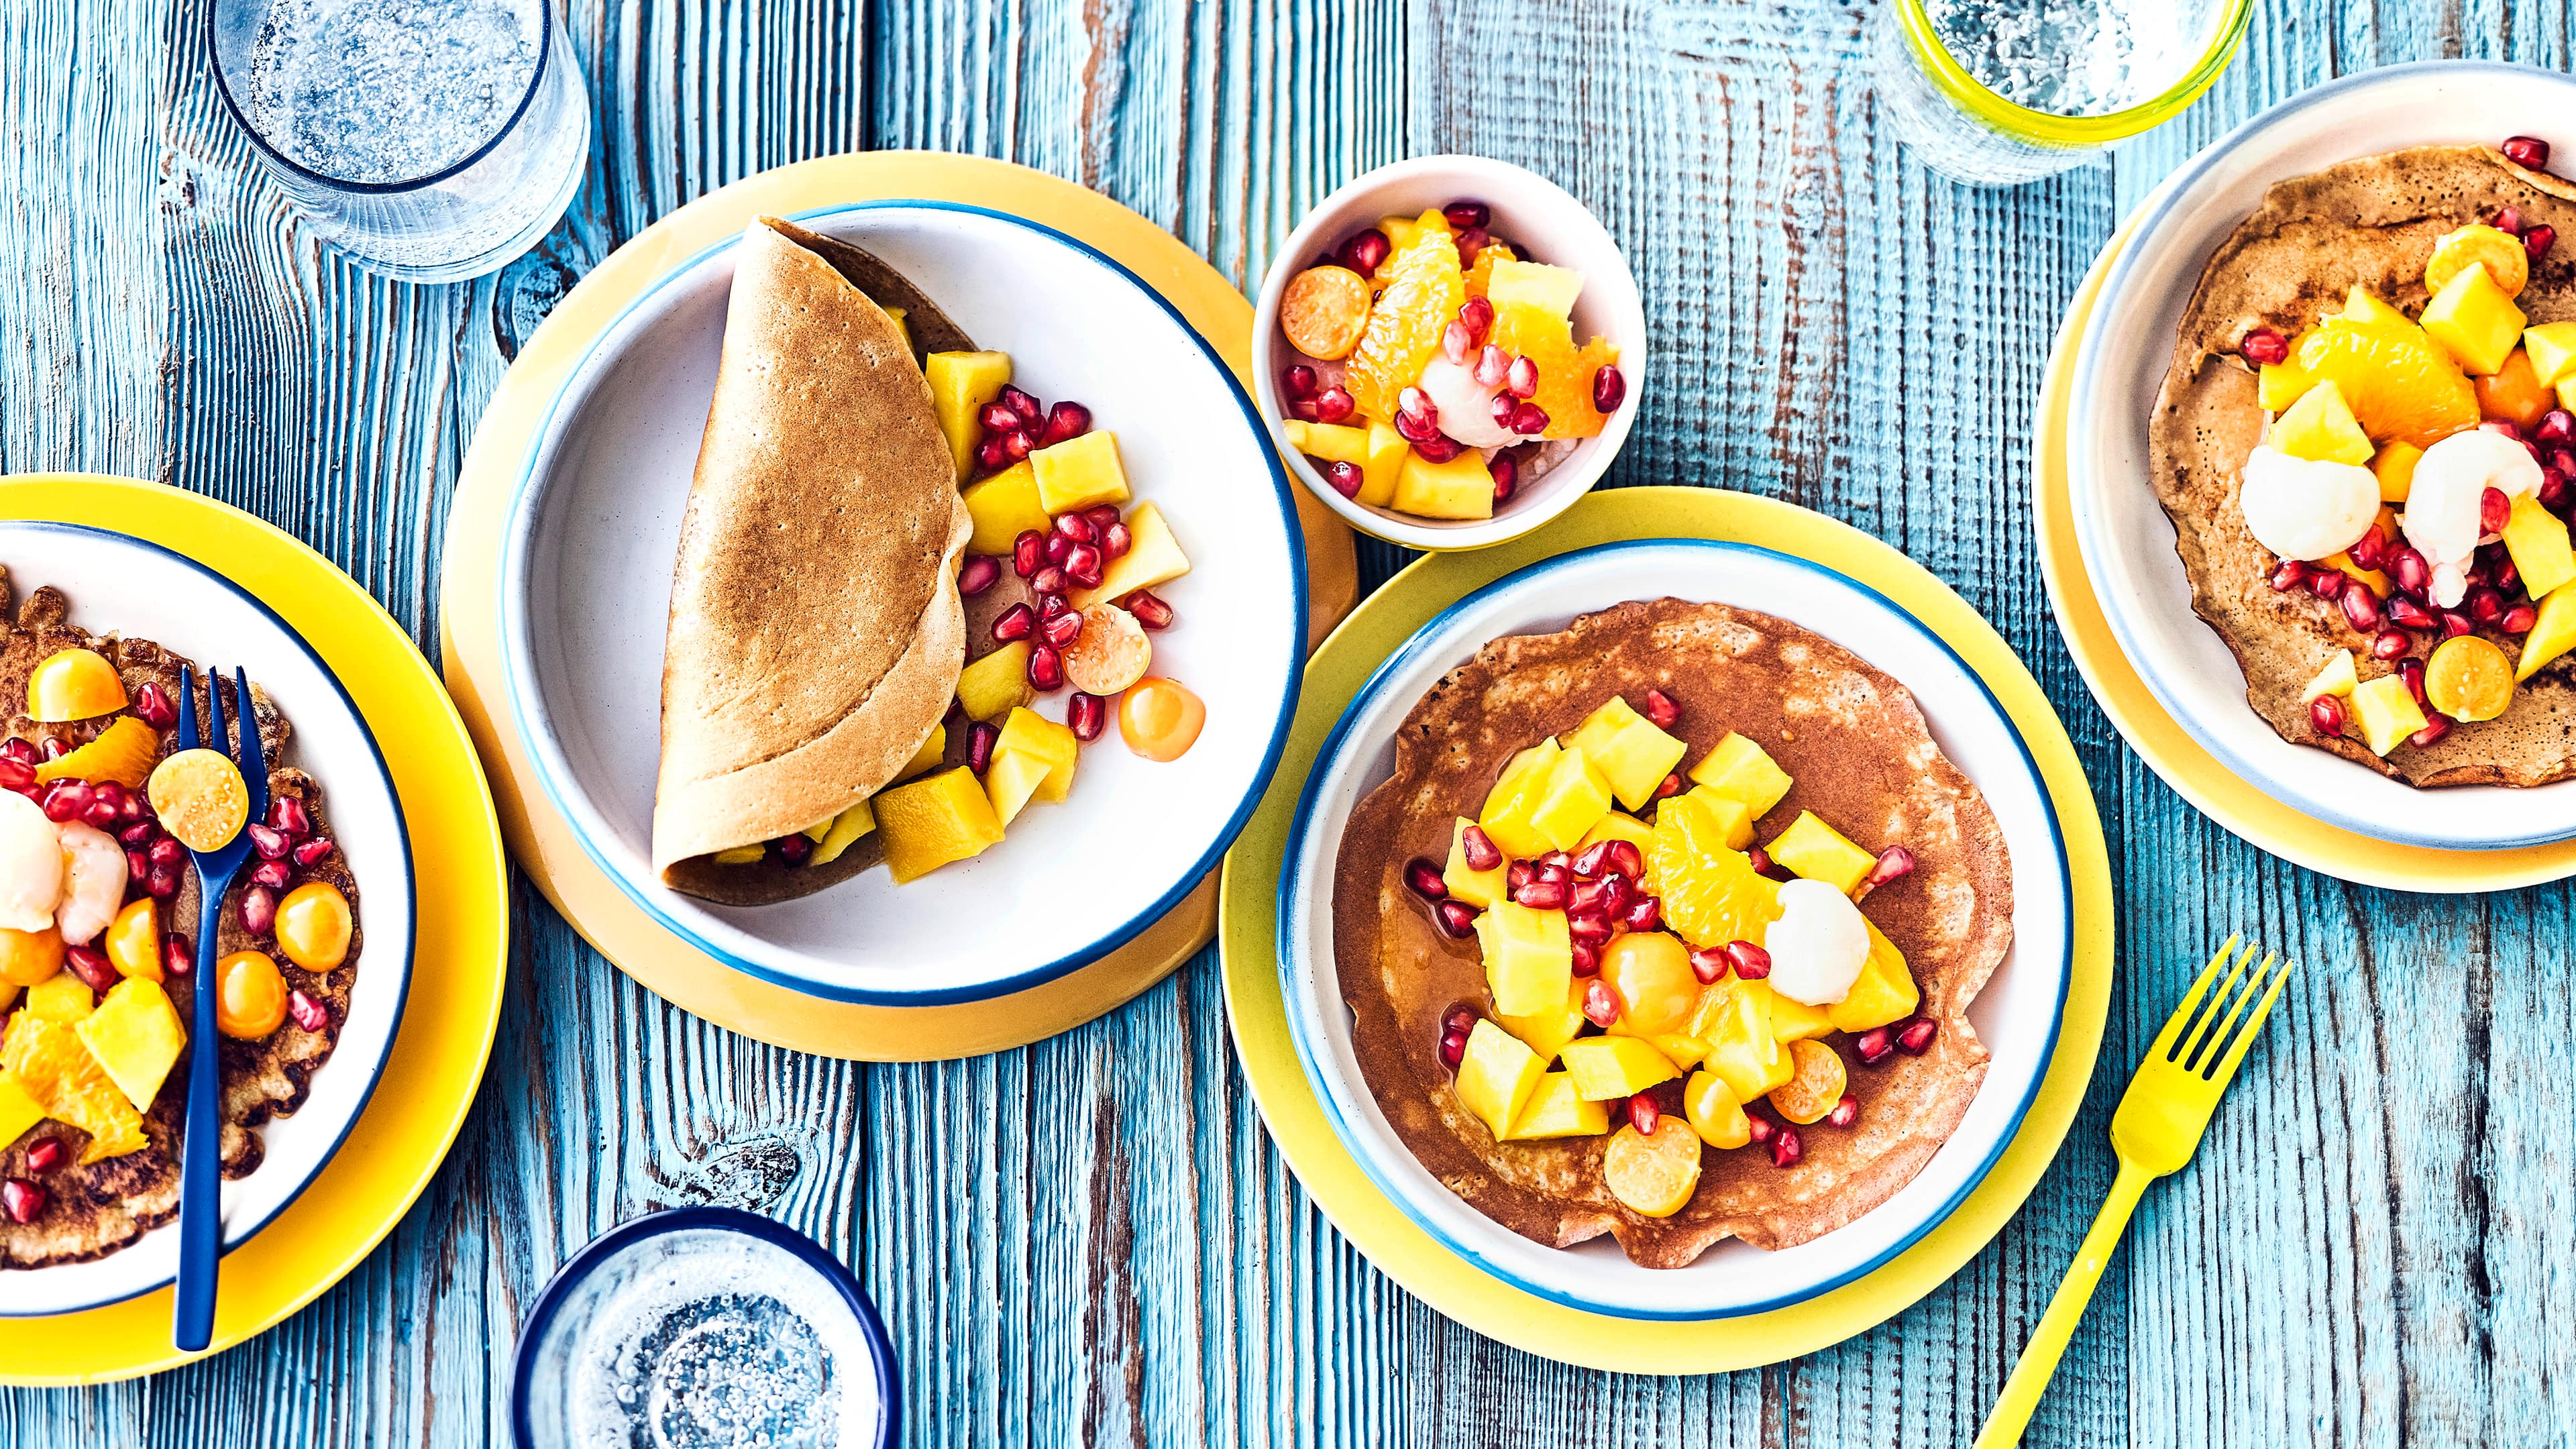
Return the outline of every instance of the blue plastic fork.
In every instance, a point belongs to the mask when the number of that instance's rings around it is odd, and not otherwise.
[[[200,882],[201,917],[195,952],[188,1088],[183,1141],[180,1216],[180,1265],[176,1288],[173,1331],[175,1345],[184,1352],[203,1351],[211,1341],[222,1239],[220,1200],[221,1123],[216,1002],[222,984],[214,978],[225,894],[252,851],[246,826],[217,850],[191,852]],[[199,735],[195,706],[197,683],[194,669],[183,669],[178,742],[182,749],[211,748],[233,757],[248,795],[246,821],[264,821],[268,805],[268,776],[246,676],[237,666],[232,686],[237,749],[230,749],[218,675],[210,669],[206,679],[207,731]]]

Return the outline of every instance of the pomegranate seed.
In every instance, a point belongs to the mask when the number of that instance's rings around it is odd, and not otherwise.
[[[1494,306],[1486,296],[1471,296],[1459,307],[1458,318],[1469,330],[1473,344],[1481,348],[1485,343],[1495,316]]]
[[[1776,1167],[1784,1170],[1797,1164],[1803,1156],[1803,1144],[1797,1131],[1793,1126],[1783,1125],[1772,1138],[1769,1145],[1772,1162]]]
[[[1439,418],[1438,408],[1423,389],[1417,386],[1408,386],[1400,392],[1398,404],[1400,415],[1415,418],[1425,424],[1436,425]]]
[[[1490,389],[1501,386],[1507,378],[1512,358],[1497,345],[1487,343],[1470,373],[1479,386]]]
[[[1448,892],[1440,867],[1426,857],[1416,856],[1406,863],[1403,873],[1406,886],[1423,899],[1434,901],[1447,898]]]
[[[1579,978],[1587,978],[1597,975],[1600,969],[1599,948],[1585,942],[1572,942],[1569,947],[1572,975]]]
[[[1519,405],[1519,401],[1507,392],[1498,392],[1489,401],[1489,413],[1496,426],[1508,429]]]
[[[1419,447],[1429,445],[1442,436],[1435,422],[1423,418],[1416,414],[1400,409],[1393,422],[1395,429],[1406,441]]]
[[[141,884],[148,876],[151,864],[145,851],[138,849],[130,849],[126,851],[129,874],[129,884]]]
[[[300,988],[289,991],[288,1012],[299,1028],[309,1033],[321,1033],[331,1024],[328,1009]],[[809,856],[813,844],[808,837],[799,834],[786,839],[804,842]]]
[[[2441,713],[2429,713],[2427,725],[2409,736],[2408,743],[2417,748],[2425,748],[2439,741],[2449,733],[2453,726],[2451,718]]]
[[[103,802],[109,804],[113,812],[121,815],[129,798],[126,787],[114,781],[100,781],[93,784],[96,797],[94,803]]]
[[[1561,880],[1567,878],[1571,871],[1572,857],[1568,852],[1561,850],[1550,850],[1536,857],[1536,862],[1542,871],[1554,870],[1559,873],[1556,878]]]
[[[1462,230],[1487,227],[1490,222],[1490,208],[1486,203],[1472,200],[1455,200],[1443,207],[1443,216],[1454,229]]]
[[[46,1191],[32,1182],[21,1179],[10,1179],[0,1185],[0,1208],[4,1208],[9,1218],[18,1225],[32,1224],[44,1211],[49,1198]]]
[[[2348,624],[2358,633],[2368,634],[2377,630],[2381,621],[2381,612],[2378,599],[2369,588],[2349,588],[2340,595],[2339,604]]]
[[[2461,637],[2472,632],[2475,626],[2469,615],[2459,610],[2446,610],[2440,615],[2444,640]]]
[[[1102,581],[1105,561],[1099,549],[1091,544],[1074,544],[1062,566],[1069,577],[1086,587],[1097,587]]]
[[[1643,874],[1643,862],[1641,852],[1633,842],[1625,840],[1608,841],[1609,849],[1604,869],[1607,874],[1624,876],[1633,881],[1641,879]]]
[[[2383,562],[2388,541],[2374,525],[2346,551],[2356,566],[2366,570],[2375,570]]]
[[[1668,729],[1680,718],[1681,710],[1677,702],[1662,690],[1651,688],[1646,692],[1646,707],[1643,712],[1646,719],[1660,729]]]
[[[1312,397],[1317,389],[1317,375],[1313,367],[1303,364],[1286,367],[1281,376],[1282,391],[1289,400],[1300,400]]]
[[[2508,556],[2498,560],[2491,572],[2490,583],[2500,594],[2509,595],[2516,591],[2520,582],[2518,569]]]
[[[2317,571],[2309,579],[2309,591],[2318,598],[2331,601],[2340,597],[2349,581],[2347,576],[2339,571]]]
[[[2480,520],[2484,533],[2500,533],[2510,519],[2511,501],[2503,491],[2497,488],[2488,487],[2483,490],[2480,500]]]
[[[103,993],[116,984],[119,974],[104,951],[92,945],[70,945],[65,950],[65,963],[69,970],[96,991]]]
[[[2481,430],[2493,432],[2512,440],[2519,442],[2525,441],[2520,426],[2509,419],[2489,419],[2480,425]]]
[[[1428,462],[1441,463],[1454,459],[1463,449],[1463,444],[1435,431],[1430,437],[1413,441],[1414,450]]]
[[[1855,1040],[1855,1050],[1865,1065],[1876,1065],[1883,1061],[1895,1050],[1889,1031],[1882,1026],[1860,1034]]]
[[[1751,1145],[1767,1145],[1781,1128],[1769,1118],[1756,1112],[1747,1112]]]
[[[961,595],[970,598],[979,597],[990,590],[1000,577],[1000,565],[994,557],[983,555],[970,556],[961,568],[958,583]]]
[[[2425,630],[2433,628],[2436,622],[2432,614],[2415,600],[2404,595],[2395,595],[2386,602],[2386,611],[2390,620],[2395,624],[2408,629]]]
[[[1454,1072],[1462,1063],[1468,1039],[1466,1035],[1445,1031],[1439,1040],[1438,1055],[1444,1066]]]
[[[317,837],[294,846],[291,854],[295,864],[301,868],[310,869],[318,865],[331,854],[335,844],[329,837]]]
[[[1615,933],[1607,917],[1596,912],[1576,914],[1569,911],[1567,925],[1570,939],[1574,942],[1598,947],[1607,943]]]
[[[1476,255],[1490,242],[1490,234],[1483,227],[1470,227],[1457,232],[1453,240],[1462,270],[1473,266]]]
[[[281,795],[272,801],[268,816],[268,824],[293,838],[301,838],[310,834],[312,829],[311,819],[302,801],[293,795]]]
[[[1316,421],[1328,424],[1342,424],[1356,412],[1356,403],[1352,394],[1343,386],[1337,384],[1324,390],[1313,400],[1316,411]]]
[[[13,736],[0,743],[0,757],[31,766],[39,762],[39,756],[33,743],[23,738]]]
[[[119,841],[130,847],[141,848],[149,846],[159,832],[156,824],[150,821],[138,821],[122,827],[118,833]]]
[[[1731,964],[1723,950],[1716,948],[1690,951],[1687,959],[1696,978],[1703,984],[1713,984],[1724,976]]]
[[[2576,414],[2564,408],[2556,408],[2547,412],[2535,431],[2535,439],[2550,443],[2566,443],[2576,439]]]
[[[968,765],[973,774],[982,775],[987,771],[999,734],[998,728],[989,722],[977,722],[970,727],[968,734]]]
[[[2525,603],[2507,609],[2499,622],[2500,629],[2510,635],[2525,635],[2536,625],[2537,609],[2533,604]]]
[[[1615,994],[1605,981],[1596,976],[1587,981],[1584,994],[1583,1015],[1595,1025],[1606,1028],[1616,1020],[1619,1010],[1619,1004]]]
[[[1033,650],[1029,659],[1026,672],[1030,684],[1041,693],[1052,692],[1064,685],[1064,677],[1060,654],[1054,646],[1040,643]]]
[[[1508,501],[1516,492],[1519,463],[1509,455],[1497,455],[1487,466],[1492,481],[1494,501],[1498,505]]]
[[[1640,896],[1630,906],[1619,923],[1625,930],[1634,933],[1642,933],[1658,929],[1660,924],[1660,900],[1652,896]]]
[[[161,836],[153,841],[148,850],[148,856],[154,866],[175,868],[185,860],[186,848],[173,837]]]
[[[1507,392],[1515,398],[1524,399],[1532,397],[1537,389],[1539,374],[1535,360],[1522,355],[1511,362],[1507,371],[1504,385]]]
[[[2420,708],[2427,703],[2424,684],[2425,666],[2422,660],[2408,658],[2398,661],[2396,672]]]
[[[2336,737],[2344,733],[2345,713],[2341,698],[2331,694],[2321,694],[2309,703],[2312,724],[2321,735]]]
[[[1682,777],[1677,771],[1669,774],[1657,787],[1655,793],[1655,799],[1668,798],[1679,793],[1683,787]]]
[[[1086,742],[1098,739],[1105,725],[1106,705],[1102,697],[1076,690],[1068,699],[1067,725],[1079,740]]]
[[[1049,447],[1083,435],[1091,429],[1092,415],[1086,405],[1070,401],[1059,401],[1050,410],[1036,442],[1039,447]]]
[[[1536,867],[1533,862],[1526,860],[1512,862],[1507,875],[1507,893],[1517,897],[1518,892],[1536,878]]]
[[[27,1166],[31,1172],[40,1173],[49,1172],[59,1165],[65,1151],[59,1139],[49,1137],[38,1141],[29,1147],[26,1154]]]
[[[1622,914],[1633,898],[1625,878],[1613,876],[1601,879],[1579,881],[1572,887],[1567,908],[1571,914],[1596,915],[1606,918]]]
[[[1013,571],[1023,579],[1032,578],[1045,564],[1045,551],[1048,535],[1034,529],[1022,531],[1013,541]]]
[[[1169,628],[1176,617],[1170,605],[1148,591],[1140,590],[1126,597],[1125,606],[1148,631],[1158,631]]]
[[[1453,898],[1437,902],[1433,912],[1436,923],[1444,935],[1452,939],[1461,939],[1474,933],[1476,913],[1464,903]]]
[[[119,819],[120,807],[103,796],[94,799],[81,818],[92,827],[104,830],[113,827]]]
[[[67,823],[79,819],[94,799],[94,793],[87,782],[74,780],[58,780],[42,803],[47,817],[58,823]]]
[[[286,857],[292,844],[283,833],[260,822],[252,822],[245,828],[256,853],[264,860],[278,860]]]
[[[2397,587],[2407,593],[2421,597],[2429,584],[2429,567],[2420,552],[2409,546],[2399,545],[2388,552],[2385,566]]]
[[[1027,603],[1018,603],[1012,605],[996,618],[990,628],[991,637],[998,642],[1006,643],[1029,637],[1036,625],[1035,613]]]
[[[2544,140],[2527,136],[2516,136],[2505,141],[2500,148],[2508,159],[2525,168],[2536,171],[2546,168],[2550,154],[2550,144]]]
[[[1006,463],[1014,463],[1024,460],[1034,450],[1035,444],[1026,431],[1016,431],[999,436]]]
[[[1017,415],[1021,425],[1035,427],[1043,422],[1044,410],[1037,397],[1013,385],[1005,385],[996,399]]]
[[[1444,326],[1440,344],[1443,355],[1451,363],[1463,366],[1468,363],[1470,350],[1476,345],[1473,334],[1464,321],[1454,318]]]
[[[1567,904],[1568,892],[1562,883],[1535,877],[1512,893],[1515,903],[1532,909],[1560,910]]]
[[[185,976],[192,972],[194,965],[194,954],[189,941],[186,937],[174,933],[163,936],[162,951],[165,974],[173,976]]]
[[[1723,950],[1740,980],[1757,980],[1765,978],[1770,974],[1773,964],[1769,953],[1761,946],[1742,940],[1729,941]]]
[[[277,897],[272,889],[254,884],[243,892],[238,911],[240,924],[245,933],[256,938],[266,937],[273,929],[276,915]]]
[[[1890,846],[1881,852],[1874,867],[1866,878],[1865,885],[1874,888],[1896,880],[1912,872],[1917,864],[1910,850],[1900,846]]]
[[[1371,276],[1392,252],[1392,242],[1381,230],[1370,228],[1357,233],[1344,246],[1341,255],[1344,264],[1364,277]]]
[[[1081,511],[1083,516],[1096,530],[1105,534],[1106,530],[1120,521],[1120,511],[1115,504],[1097,504]]]
[[[1105,559],[1113,561],[1126,555],[1132,547],[1132,532],[1123,522],[1113,522],[1101,531],[1099,545]]]
[[[800,832],[776,839],[770,843],[783,864],[791,868],[804,866],[810,859],[815,847],[812,839]],[[312,1031],[319,1028],[306,1028]]]
[[[1461,1004],[1453,1007],[1444,1017],[1442,1023],[1444,1032],[1455,1032],[1463,1037],[1471,1032],[1474,1025],[1480,1018],[1479,1013],[1471,1006]]]
[[[33,765],[12,759],[0,759],[0,788],[15,791],[24,791],[36,784],[37,779]]]
[[[2250,362],[2266,365],[2276,365],[2286,361],[2289,349],[2286,336],[2267,325],[2250,329],[2240,341],[2240,354]]]
[[[1571,869],[1578,879],[1589,881],[1602,876],[1612,842],[1606,839],[1586,848],[1571,860]]]
[[[2407,654],[2412,646],[2411,636],[2403,629],[2391,627],[2384,629],[2373,638],[2370,647],[2373,657],[2385,661],[2394,660]]]
[[[2543,507],[2555,513],[2565,514],[2572,496],[2576,498],[2576,483],[2572,483],[2569,475],[2554,471],[2543,480],[2534,497]]]
[[[1482,827],[1472,823],[1465,826],[1460,833],[1460,845],[1465,864],[1470,870],[1481,871],[1491,870],[1502,863],[1502,854]]]
[[[166,900],[176,896],[179,887],[180,879],[176,868],[156,864],[152,868],[145,882],[147,893],[155,899]]]
[[[2526,229],[2522,236],[2530,261],[2537,262],[2544,258],[2554,243],[2555,231],[2553,226],[2546,224],[2535,224]]]
[[[1605,365],[1596,371],[1592,386],[1592,400],[1595,411],[1606,415],[1615,411],[1624,399],[1626,386],[1623,373],[1616,365]]]
[[[284,890],[292,881],[292,867],[284,860],[260,861],[251,869],[248,878],[255,885],[264,886],[274,890]]]
[[[1856,1096],[1847,1093],[1841,1097],[1826,1119],[1830,1125],[1838,1129],[1848,1129],[1857,1121],[1860,1105]]]
[[[1910,1055],[1920,1056],[1928,1050],[1938,1030],[1938,1023],[1929,1017],[1914,1020],[1905,1026],[1897,1035],[1896,1041],[1899,1048]]]
[[[1653,1135],[1660,1123],[1661,1111],[1651,1091],[1635,1093],[1627,1102],[1627,1112],[1630,1123],[1639,1134],[1649,1136]]]
[[[1051,532],[1046,536],[1042,551],[1045,564],[1063,565],[1075,544],[1074,540],[1061,533]]]
[[[1054,519],[1053,532],[1073,543],[1092,543],[1097,541],[1098,530],[1085,513],[1069,512]]]
[[[156,729],[168,728],[176,722],[177,714],[175,705],[166,689],[157,682],[146,682],[138,688],[133,705],[134,713]]]
[[[2506,206],[2498,213],[2494,223],[2498,229],[2519,237],[2524,229],[2518,207]]]
[[[1030,589],[1037,594],[1062,594],[1068,591],[1065,570],[1059,565],[1050,563],[1042,566],[1029,578]]]
[[[2270,577],[2271,587],[2277,592],[2287,592],[2307,582],[2311,575],[2311,567],[2302,561],[2286,560],[2275,569]]]
[[[1082,614],[1069,609],[1065,612],[1047,619],[1040,625],[1040,632],[1046,643],[1058,649],[1066,647],[1078,637],[1082,630]]]
[[[1023,423],[1018,414],[1006,404],[996,401],[985,406],[978,415],[979,424],[990,434],[1005,434],[1019,430]]]
[[[72,747],[68,741],[60,738],[49,737],[42,741],[38,749],[42,759],[48,762],[58,759],[71,751]]]

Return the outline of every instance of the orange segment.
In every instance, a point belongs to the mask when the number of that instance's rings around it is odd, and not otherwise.
[[[1465,273],[1464,284],[1468,296],[1486,296],[1494,267],[1498,262],[1519,259],[1509,246],[1501,242],[1489,241],[1477,254],[1473,263]]]
[[[1547,414],[1549,424],[1540,436],[1549,439],[1597,437],[1606,419],[1592,405],[1593,380],[1600,368],[1617,361],[1617,349],[1600,337],[1576,348],[1567,321],[1529,303],[1510,303],[1498,309],[1491,340],[1513,356],[1531,358],[1539,370],[1538,387],[1530,400]]]
[[[2299,370],[2317,380],[2335,382],[2365,431],[2375,442],[2398,440],[2423,448],[2443,437],[2478,426],[2481,416],[2475,389],[2456,364],[2413,323],[2358,322],[2335,315],[2301,337],[2293,355]]]
[[[22,1011],[13,1018],[4,1043],[0,1043],[0,1070],[5,1070],[55,1119],[79,1128],[93,1138],[78,1160],[84,1164],[137,1151],[148,1145],[140,1115],[107,1075],[77,1034],[73,1023],[44,1018]]]
[[[1402,390],[1417,383],[1425,365],[1438,354],[1442,332],[1464,302],[1466,293],[1453,235],[1439,211],[1425,211],[1416,234],[1397,249],[1375,274],[1382,285],[1362,336],[1350,356],[1346,382],[1362,414],[1392,424]]]
[[[38,781],[67,778],[96,782],[111,781],[130,789],[142,786],[151,771],[160,744],[156,730],[131,715],[118,717],[95,739],[53,760],[40,763],[36,768]]]
[[[1695,947],[1706,948],[1741,939],[1760,943],[1769,923],[1779,917],[1777,884],[1753,871],[1749,855],[1724,844],[1722,824],[1703,802],[1682,795],[1661,802],[1646,854],[1648,890],[1661,899],[1664,921]]]

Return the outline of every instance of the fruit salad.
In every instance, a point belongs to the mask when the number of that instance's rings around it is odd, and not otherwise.
[[[1154,636],[1175,625],[1176,610],[1153,591],[1188,572],[1191,564],[1157,505],[1134,500],[1114,432],[1094,428],[1090,408],[1068,399],[1049,406],[1014,384],[1008,353],[931,352],[923,368],[974,527],[956,580],[968,610],[969,645],[953,708],[890,786],[807,832],[717,855],[718,863],[749,864],[769,854],[792,868],[830,864],[874,831],[897,884],[984,852],[1030,805],[1065,801],[1083,748],[1106,733],[1114,701],[1121,739],[1140,758],[1176,761],[1194,745],[1205,722],[1205,705],[1183,683],[1153,674]],[[1035,706],[1061,693],[1062,720],[1048,719]]]
[[[2271,588],[2305,592],[2331,605],[2353,642],[2323,658],[2303,697],[2318,736],[2355,739],[2382,758],[2401,743],[2429,747],[2462,723],[2496,719],[2513,706],[2517,686],[2576,645],[2576,562],[2567,519],[2576,506],[2576,321],[2533,325],[2516,301],[2554,245],[2554,228],[2529,224],[2512,209],[2441,236],[2422,272],[2428,300],[2417,316],[2356,285],[2340,309],[2295,338],[2261,325],[2244,333],[2237,351],[2255,369],[2268,428],[2243,465],[2240,501],[2249,535],[2272,557]],[[2503,153],[2534,171],[2547,166],[2546,142],[2514,137]]]
[[[1280,376],[1284,437],[1338,493],[1362,505],[1430,519],[1485,519],[1601,429],[1627,393],[1615,346],[1598,337],[1577,345],[1569,316],[1585,280],[1576,270],[1535,261],[1489,231],[1490,208],[1483,202],[1462,199],[1414,217],[1391,216],[1345,240],[1337,253],[1290,278],[1279,305],[1280,332],[1301,357]]]
[[[1472,816],[1455,818],[1447,861],[1413,858],[1403,880],[1446,937],[1477,942],[1488,992],[1447,1012],[1436,1047],[1461,1102],[1499,1142],[1600,1136],[1604,1182],[1618,1201],[1644,1217],[1670,1217],[1693,1198],[1703,1149],[1761,1148],[1778,1169],[1795,1169],[1805,1152],[1802,1131],[1850,1129],[1861,1117],[1865,1082],[1851,1071],[1930,1049],[1938,1024],[1915,1014],[1921,998],[1903,954],[1862,911],[1869,892],[1912,871],[1914,858],[1901,846],[1870,852],[1809,811],[1759,845],[1754,826],[1794,784],[1759,742],[1731,732],[1684,773],[1687,743],[1669,732],[1680,710],[1660,689],[1636,701],[1614,696],[1564,739],[1546,738],[1514,755]]]
[[[302,1077],[325,1058],[346,1005],[358,937],[352,876],[316,814],[313,783],[291,767],[274,770],[266,818],[248,820],[246,781],[222,752],[174,749],[180,661],[144,641],[117,640],[47,652],[28,672],[23,712],[0,738],[0,1111],[0,1212],[27,1237],[0,1236],[0,1266],[29,1267],[123,1245],[88,1241],[103,1203],[117,1205],[136,1233],[175,1212],[176,1141],[184,1091],[164,1091],[187,1050],[189,992],[216,990],[216,1027],[230,1042],[221,1065],[230,1122],[248,1125],[302,1101]],[[233,890],[213,982],[194,982],[198,956],[181,923],[194,919],[198,879],[188,852],[219,849],[247,831],[254,854]],[[30,653],[78,634],[44,614],[61,596],[41,590],[5,638],[8,651]],[[255,722],[273,751],[285,744],[284,720],[255,693]],[[258,1163],[256,1144],[236,1148],[228,1131],[225,1175],[240,1177]],[[298,1073],[290,1096],[263,1097],[263,1084],[285,1079],[280,1067]]]

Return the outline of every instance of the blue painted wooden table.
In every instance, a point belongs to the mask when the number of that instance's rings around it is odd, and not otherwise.
[[[317,251],[223,116],[201,64],[193,2],[17,0],[0,8],[9,204],[0,220],[0,466],[153,476],[243,505],[314,542],[432,646],[446,500],[471,428],[518,343],[588,266],[674,206],[758,168],[847,148],[919,146],[998,154],[1083,181],[1159,220],[1248,287],[1306,206],[1351,173],[1411,153],[1462,149],[1521,161],[1571,186],[1622,240],[1647,291],[1661,374],[1613,482],[1693,482],[1779,495],[1852,520],[1921,558],[1998,623],[2064,712],[2101,801],[2120,885],[2122,966],[2100,1073],[2069,1146],[2017,1220],[1953,1282],[1879,1330],[1807,1359],[1729,1378],[1652,1380],[1569,1370],[1495,1346],[1411,1301],[1339,1240],[1271,1150],[1230,1055],[1212,954],[1109,1018],[1031,1049],[936,1067],[863,1067],[778,1052],[685,1017],[609,969],[522,884],[509,1008],[475,1114],[439,1179],[392,1238],[339,1288],[262,1340],[187,1371],[98,1391],[0,1394],[0,1446],[482,1444],[500,1438],[515,1321],[558,1262],[609,1224],[667,1204],[738,1203],[801,1225],[858,1265],[898,1339],[912,1444],[1954,1445],[1969,1440],[2113,1175],[2102,1132],[2127,1070],[2211,941],[2242,926],[2308,961],[2192,1168],[2150,1195],[2032,1431],[2043,1444],[2564,1443],[2576,1437],[2576,1159],[2564,1142],[2576,1075],[2565,889],[2456,900],[2357,889],[2271,861],[2197,816],[2123,748],[2087,695],[2049,621],[2026,516],[2032,399],[2056,316],[2122,212],[2193,150],[2262,106],[2340,73],[2405,59],[2468,55],[2568,66],[2570,7],[2503,0],[2264,0],[2238,63],[2185,119],[2099,163],[2017,191],[1967,191],[1925,174],[1888,135],[1865,78],[1868,5],[1822,0],[1244,0],[573,0],[570,22],[598,122],[588,183],[548,241],[493,280],[426,289],[379,282]],[[1402,561],[1374,544],[1361,554],[1372,583]]]

